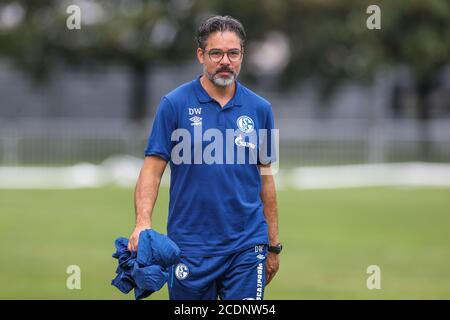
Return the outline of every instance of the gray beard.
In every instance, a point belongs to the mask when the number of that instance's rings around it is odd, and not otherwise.
[[[234,75],[231,76],[227,78],[219,77],[215,77],[212,81],[214,84],[220,87],[226,87],[233,84],[235,77],[234,79]]]
[[[209,80],[214,84],[219,87],[225,87],[229,86],[233,84],[238,75],[239,74],[233,73],[229,75],[231,76],[225,77],[221,77],[216,74],[216,75],[205,72],[206,73]]]

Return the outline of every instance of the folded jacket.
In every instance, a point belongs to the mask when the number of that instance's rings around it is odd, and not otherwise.
[[[121,237],[115,240],[116,251],[112,256],[118,260],[118,266],[116,270],[116,277],[112,280],[111,284],[116,287],[122,292],[126,294],[130,292],[134,287],[135,299],[142,299],[161,289],[164,285],[168,278],[168,268],[179,261],[180,254],[180,250],[176,244],[166,236],[159,233],[151,229],[141,231],[139,238],[137,252],[130,252],[127,247],[129,239]]]
[[[152,229],[141,231],[139,238],[137,254],[137,262],[142,266],[147,266],[157,264],[164,267],[168,267],[178,262],[180,254],[180,250],[176,244],[169,238],[165,235],[160,234]]]

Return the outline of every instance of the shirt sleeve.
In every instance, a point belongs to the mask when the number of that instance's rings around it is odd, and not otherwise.
[[[279,130],[275,129],[273,112],[272,113],[272,108],[269,104],[266,114],[265,124],[263,128],[264,130],[260,136],[259,150],[258,159],[258,164],[264,164],[264,165],[276,162],[278,158],[277,152],[278,136],[278,131]]]
[[[171,139],[172,132],[176,129],[177,123],[177,118],[172,105],[166,97],[163,97],[157,109],[156,115],[154,119],[152,127],[145,150],[145,156],[155,155],[160,157],[167,161],[169,161],[171,157],[171,153],[174,143]]]

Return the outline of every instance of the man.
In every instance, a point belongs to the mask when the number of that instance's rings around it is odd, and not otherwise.
[[[257,162],[249,163],[256,149],[264,148],[260,139],[247,138],[262,128],[268,132],[266,141],[270,140],[273,119],[271,104],[245,87],[236,80],[242,65],[245,40],[245,34],[242,24],[230,16],[216,16],[210,18],[200,26],[197,36],[198,45],[197,58],[203,66],[203,73],[200,77],[177,88],[162,98],[153,125],[146,150],[144,163],[139,176],[135,192],[136,225],[129,242],[129,250],[136,250],[140,231],[151,228],[151,218],[162,175],[168,162],[170,162],[171,174],[168,235],[182,250],[181,262],[170,269],[168,285],[170,299],[263,299],[264,288],[273,278],[279,267],[279,254],[282,247],[279,241],[275,186],[272,174],[262,174],[263,170],[270,173],[270,163],[276,159],[273,151],[270,156],[256,156]],[[214,152],[207,153],[208,142],[214,140]],[[238,154],[246,151],[244,163],[237,161]],[[219,141],[221,136],[229,136],[230,129],[233,135],[227,142]],[[192,142],[191,135],[198,137]],[[205,138],[208,131],[212,137]],[[201,159],[206,156],[214,159]]]

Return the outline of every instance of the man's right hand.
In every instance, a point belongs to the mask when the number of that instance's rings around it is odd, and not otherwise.
[[[150,226],[136,226],[134,230],[129,239],[128,246],[128,250],[131,251],[137,251],[138,245],[139,236],[142,230],[152,229],[151,228]]]

